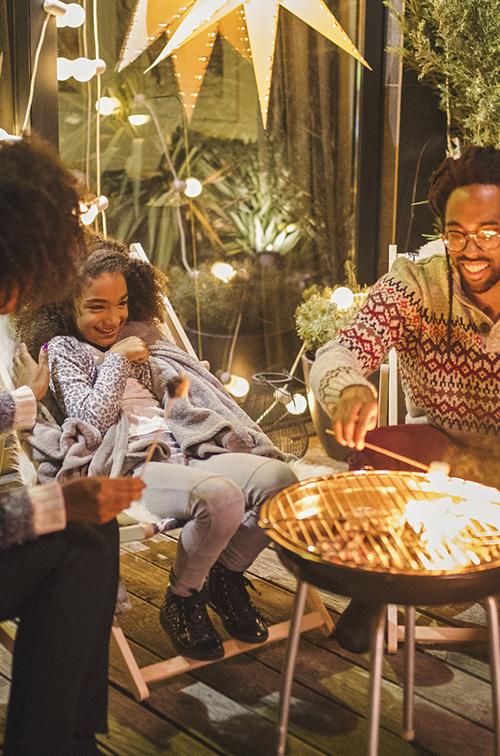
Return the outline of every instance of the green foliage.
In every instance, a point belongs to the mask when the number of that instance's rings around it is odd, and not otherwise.
[[[353,304],[349,308],[341,309],[334,302],[330,301],[333,293],[340,287],[336,286],[332,288],[313,286],[304,291],[303,301],[296,310],[295,315],[296,330],[305,345],[306,351],[313,353],[336,335],[338,331],[348,324],[358,312],[366,300],[369,291],[368,287],[361,288],[356,285],[350,285],[351,290],[355,293]]]
[[[417,71],[419,79],[433,86],[439,94],[441,108],[448,114],[451,136],[458,136],[466,143],[478,145],[494,145],[500,148],[500,68],[499,64],[500,8],[499,0],[406,0],[404,16],[395,12],[404,33],[404,48],[398,50],[406,64]]]
[[[284,255],[294,249],[300,240],[315,235],[312,223],[308,218],[298,221],[305,216],[302,206],[303,194],[296,190],[289,172],[284,166],[274,173],[264,166],[260,166],[256,155],[249,159],[247,155],[230,170],[227,164],[221,179],[214,184],[215,192],[222,198],[219,205],[212,204],[212,210],[223,227],[228,239],[228,254],[244,251],[251,256],[265,252],[274,252]]]
[[[273,328],[278,332],[289,329],[293,319],[293,314],[301,296],[300,279],[295,276],[285,276],[283,270],[278,266],[262,269],[258,262],[253,263],[247,259],[244,266],[242,261],[233,261],[233,265],[239,273],[227,283],[222,282],[210,273],[210,263],[204,262],[199,265],[196,278],[189,274],[182,268],[175,266],[169,272],[169,297],[181,321],[195,329],[197,322],[197,303],[198,301],[201,321],[201,330],[208,333],[225,335],[233,331],[237,317],[241,310],[242,316],[241,333],[254,333],[259,331],[267,320],[264,309],[266,302],[280,303],[273,308]]]

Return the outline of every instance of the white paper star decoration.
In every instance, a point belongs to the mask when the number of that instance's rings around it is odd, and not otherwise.
[[[170,39],[150,69],[169,56],[173,58],[181,93],[188,118],[191,117],[217,34],[221,33],[238,52],[253,63],[264,127],[267,122],[273,64],[280,6],[285,8],[369,68],[365,60],[322,0],[183,0],[138,0],[128,35],[122,53],[119,66],[120,71],[133,60],[164,31]]]

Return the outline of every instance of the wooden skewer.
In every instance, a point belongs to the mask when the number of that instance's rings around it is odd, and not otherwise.
[[[426,465],[413,459],[387,449],[378,446],[365,441],[365,447],[369,449],[389,457],[427,472],[429,471],[429,467]],[[326,429],[326,433],[330,435],[335,436],[334,430]]]

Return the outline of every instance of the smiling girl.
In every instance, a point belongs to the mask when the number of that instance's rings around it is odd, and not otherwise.
[[[36,332],[45,340],[54,335],[49,344],[52,389],[63,415],[83,421],[99,432],[104,441],[126,428],[126,450],[114,442],[115,465],[120,460],[122,474],[141,475],[148,486],[142,501],[159,518],[172,517],[184,522],[164,603],[160,612],[160,621],[179,653],[198,659],[215,659],[223,656],[223,646],[206,610],[207,601],[219,614],[228,633],[251,644],[264,641],[269,634],[265,622],[249,600],[244,572],[268,542],[257,522],[261,503],[280,489],[296,481],[296,477],[279,452],[227,394],[219,382],[200,363],[166,341],[156,327],[162,321],[165,277],[149,264],[129,259],[125,247],[110,241],[100,242],[83,267],[76,299],[35,318]],[[189,397],[175,402],[174,410],[167,420],[164,413],[166,380],[185,370],[192,380]],[[143,464],[152,439],[159,441],[153,461]]]

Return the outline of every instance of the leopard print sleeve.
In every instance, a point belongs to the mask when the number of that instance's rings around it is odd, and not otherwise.
[[[89,423],[104,435],[111,426],[117,422],[120,412],[120,404],[130,372],[130,364],[124,355],[114,352],[108,352],[101,364],[97,367],[87,348],[74,337],[56,337],[49,342],[49,364],[51,376],[51,387],[58,404],[66,416],[76,418]]]

